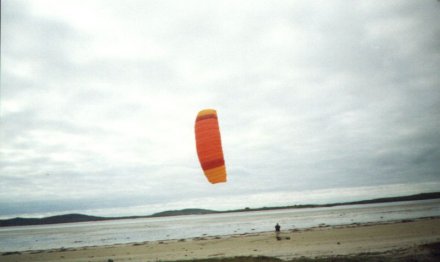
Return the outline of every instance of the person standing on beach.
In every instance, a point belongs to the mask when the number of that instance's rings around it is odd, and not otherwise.
[[[279,241],[280,237],[279,236],[280,234],[280,229],[281,227],[278,222],[275,226],[276,237]]]

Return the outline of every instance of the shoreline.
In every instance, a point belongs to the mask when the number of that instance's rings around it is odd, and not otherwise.
[[[257,232],[220,236],[206,236],[187,239],[178,239],[98,246],[36,250],[0,253],[1,260],[6,262],[13,261],[150,261],[169,261],[216,258],[227,258],[243,256],[261,256],[277,258],[287,260],[304,257],[313,258],[336,256],[349,256],[374,253],[395,257],[400,256],[402,252],[411,253],[418,251],[414,247],[440,242],[440,217],[429,217],[409,220],[387,221],[370,223],[329,226],[324,224],[317,227],[285,230],[280,235],[281,240],[277,240],[274,232]]]

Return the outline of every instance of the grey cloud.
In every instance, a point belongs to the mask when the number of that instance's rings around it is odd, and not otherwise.
[[[6,6],[7,14],[21,9],[9,18],[3,26],[2,35],[4,39],[2,47],[3,52],[8,58],[21,61],[31,62],[41,79],[49,72],[54,76],[62,77],[65,73],[69,71],[69,47],[73,47],[71,43],[77,42],[80,38],[76,31],[60,21],[51,20],[41,17],[29,16],[25,7],[15,6],[10,6],[10,1]],[[45,67],[49,67],[53,70],[48,71]]]
[[[61,18],[37,17],[25,8],[6,6],[2,30],[8,38],[3,38],[2,58],[33,64],[37,72],[28,79],[15,74],[6,62],[2,64],[2,101],[26,105],[17,112],[2,113],[2,155],[3,188],[11,188],[24,193],[14,204],[0,203],[1,212],[15,213],[36,206],[32,212],[48,211],[61,212],[67,205],[74,209],[108,208],[113,201],[115,207],[170,203],[185,199],[192,203],[209,195],[242,199],[249,195],[334,188],[374,186],[439,181],[440,142],[436,133],[440,126],[439,57],[440,26],[436,22],[439,5],[435,1],[420,3],[401,1],[380,4],[336,2],[331,4],[311,5],[307,2],[245,3],[198,2],[194,5],[174,2],[148,3],[141,1],[128,3],[110,2],[102,12],[130,30],[126,33],[159,47],[162,53],[144,57],[124,56],[124,50],[116,57],[105,55],[78,58],[77,54],[92,55],[92,44],[106,45],[95,35],[76,29]],[[206,187],[193,150],[180,147],[193,147],[192,120],[188,114],[206,106],[215,106],[218,110],[230,182],[223,189]],[[27,193],[31,188],[42,188],[40,198],[52,199],[46,207]],[[34,131],[43,136],[57,135],[57,144],[35,140]],[[60,192],[80,188],[78,197]],[[70,143],[69,139],[82,143],[97,143],[85,146]],[[70,154],[67,160],[57,156],[66,152]],[[33,179],[28,182],[22,181],[25,176]]]

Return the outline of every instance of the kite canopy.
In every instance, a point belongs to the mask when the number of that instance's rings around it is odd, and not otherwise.
[[[226,171],[221,142],[221,138],[216,110],[212,109],[205,109],[198,113],[195,124],[195,133],[197,153],[201,166],[208,181],[214,184],[217,183],[226,182]]]

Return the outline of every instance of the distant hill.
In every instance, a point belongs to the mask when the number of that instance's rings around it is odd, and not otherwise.
[[[4,220],[0,220],[0,227],[13,226],[37,225],[80,222],[97,221],[107,220],[140,218],[155,217],[190,215],[195,215],[219,213],[243,212],[269,210],[284,209],[302,208],[325,207],[329,207],[346,205],[365,204],[381,203],[405,201],[436,199],[440,198],[440,192],[436,192],[432,193],[425,193],[414,195],[397,197],[381,198],[359,201],[327,204],[321,205],[299,205],[276,207],[247,208],[235,210],[223,211],[218,211],[203,209],[190,209],[174,210],[161,212],[148,216],[115,217],[105,217],[91,216],[80,214],[70,214],[54,216],[42,218],[20,218],[20,217]]]
[[[340,203],[343,204],[347,205],[358,204],[363,204],[382,203],[393,202],[406,201],[425,200],[432,199],[436,199],[440,198],[440,192],[434,192],[432,193],[423,193],[414,195],[406,196],[394,197],[382,198],[378,198],[376,199],[359,201],[346,203]]]
[[[6,226],[10,226],[33,225],[53,224],[62,223],[84,222],[91,221],[97,221],[110,219],[110,218],[91,216],[80,214],[68,214],[64,215],[61,215],[42,218],[22,218],[18,217],[16,218],[5,220],[0,220],[0,227]]]
[[[71,223],[80,222],[101,221],[105,220],[128,219],[140,218],[155,217],[173,216],[186,215],[195,215],[217,213],[220,211],[207,210],[205,209],[184,209],[182,210],[176,210],[160,212],[149,216],[141,216],[119,217],[105,217],[91,216],[80,214],[68,214],[48,217],[42,218],[20,218],[20,217],[4,220],[0,220],[0,227],[13,226],[38,225],[51,224]]]
[[[434,192],[432,193],[423,193],[414,195],[394,197],[381,198],[366,200],[350,202],[346,202],[325,204],[315,204],[297,205],[274,207],[248,208],[236,210],[224,211],[227,212],[234,212],[257,211],[283,209],[306,208],[325,207],[329,207],[349,205],[371,204],[380,203],[396,202],[409,201],[425,200],[434,199],[440,199],[440,192]]]
[[[184,209],[182,210],[174,210],[161,212],[151,215],[151,217],[157,217],[170,216],[189,215],[194,215],[207,214],[218,213],[222,211],[217,211],[202,209]]]

